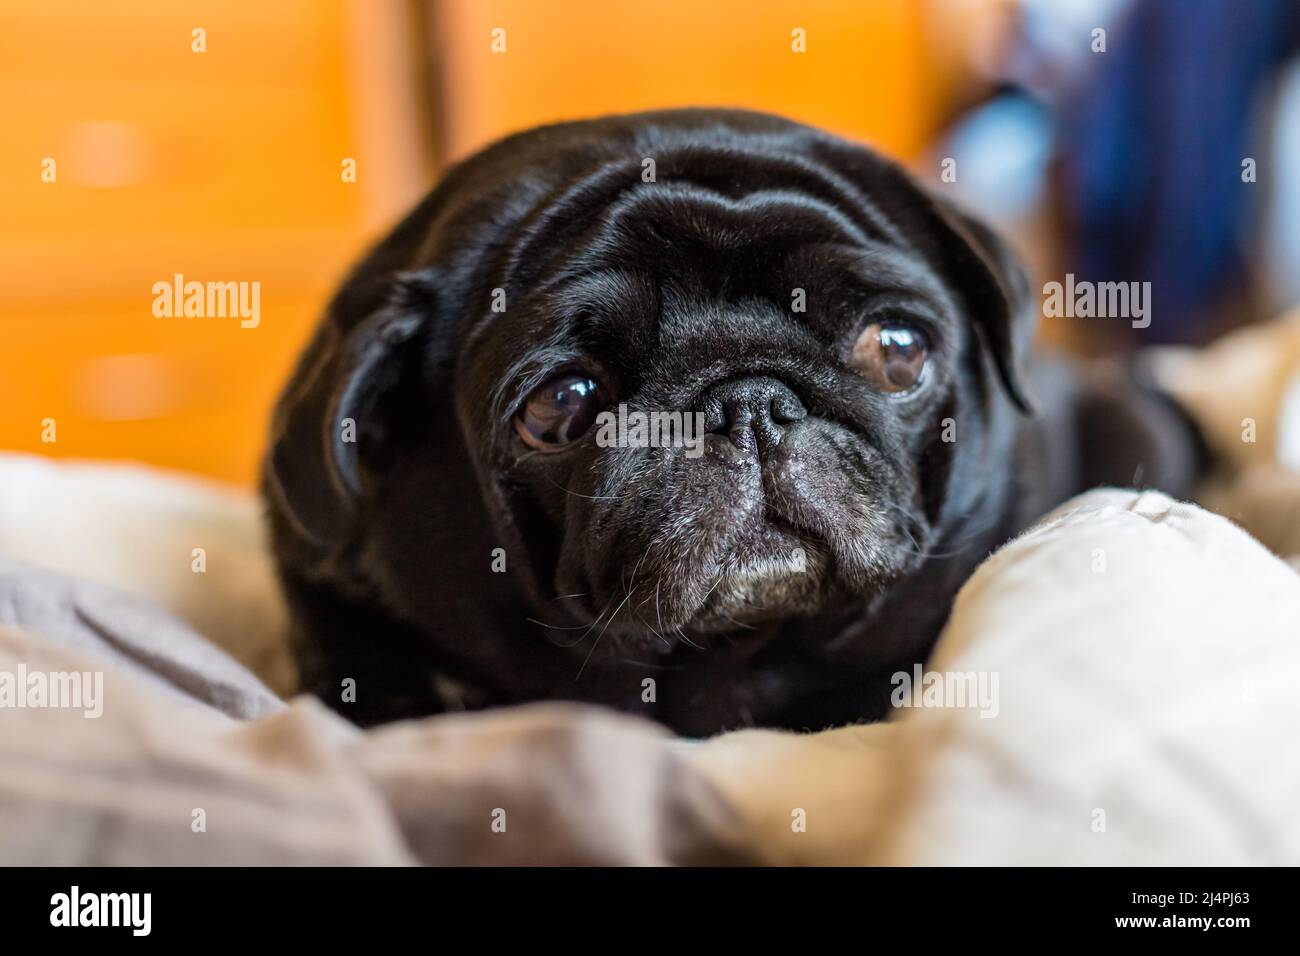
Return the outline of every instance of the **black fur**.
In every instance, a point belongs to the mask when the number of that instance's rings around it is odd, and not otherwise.
[[[893,672],[925,659],[957,590],[982,558],[1049,508],[1091,484],[1140,482],[1183,495],[1196,469],[1195,436],[1165,400],[1120,378],[1092,388],[1093,371],[1028,362],[1038,305],[1016,260],[989,230],[921,190],[898,166],[860,147],[773,116],[690,109],[549,126],[507,138],[460,165],[354,270],[335,299],[277,407],[265,481],[276,557],[291,604],[305,685],[359,723],[547,698],[595,701],[652,717],[688,735],[747,725],[811,728],[883,715]],[[675,449],[599,448],[590,435],[560,455],[530,451],[512,429],[512,416],[532,387],[564,368],[596,369],[620,402],[646,410],[701,411],[714,427],[704,456],[691,460]],[[905,316],[929,332],[934,352],[924,385],[902,399],[881,394],[845,362],[857,332],[878,315]],[[719,407],[737,396],[790,403],[791,420],[756,422],[747,452],[719,432]],[[752,577],[761,559],[792,545],[805,549],[805,571]],[[344,679],[356,680],[356,702],[340,702]],[[806,313],[791,312],[793,289],[805,290]],[[495,548],[504,549],[506,572],[492,571]],[[504,290],[505,312],[493,312],[493,290]],[[644,159],[654,159],[655,182],[643,181]]]

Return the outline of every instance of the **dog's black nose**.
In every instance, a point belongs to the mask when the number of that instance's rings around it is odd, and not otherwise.
[[[705,394],[702,403],[706,433],[725,434],[736,449],[749,455],[764,454],[779,443],[786,427],[808,416],[805,407],[790,388],[775,378],[763,376],[730,380],[716,385]]]

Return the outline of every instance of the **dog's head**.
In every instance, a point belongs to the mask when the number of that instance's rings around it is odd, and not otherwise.
[[[872,600],[920,568],[925,555],[954,534],[1006,474],[1006,424],[1025,403],[1019,366],[1033,332],[1023,276],[991,233],[916,186],[899,167],[860,147],[777,118],[739,112],[679,111],[546,127],[507,139],[463,164],[354,272],[338,296],[277,409],[267,475],[281,546],[298,573],[329,581],[450,642],[480,640],[436,617],[465,598],[508,606],[523,642],[530,617],[556,628],[598,626],[612,647],[664,647],[721,631],[754,628]]]

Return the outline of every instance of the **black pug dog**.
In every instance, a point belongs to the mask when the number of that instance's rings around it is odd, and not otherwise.
[[[359,724],[542,699],[581,699],[648,716],[690,736],[750,725],[803,728],[879,718],[887,711],[891,675],[926,659],[961,584],[984,557],[1056,504],[1093,485],[1142,483],[1184,495],[1202,455],[1194,430],[1170,400],[1114,371],[1028,361],[1039,304],[1011,253],[987,228],[919,188],[900,167],[859,146],[780,118],[740,111],[679,110],[561,124],[513,135],[460,164],[353,272],[335,298],[277,406],[265,481],[274,551],[290,603],[304,685]],[[658,443],[619,427],[661,413]]]

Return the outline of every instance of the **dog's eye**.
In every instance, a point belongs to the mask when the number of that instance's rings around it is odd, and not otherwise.
[[[601,387],[594,380],[578,375],[563,375],[550,380],[532,392],[514,419],[515,428],[522,440],[530,447],[544,451],[557,451],[582,436],[591,426],[604,405],[604,398]]]
[[[929,342],[922,331],[912,326],[894,323],[873,323],[864,330],[853,348],[852,362],[876,387],[886,392],[897,393],[913,388],[920,380],[924,372],[930,351]]]

